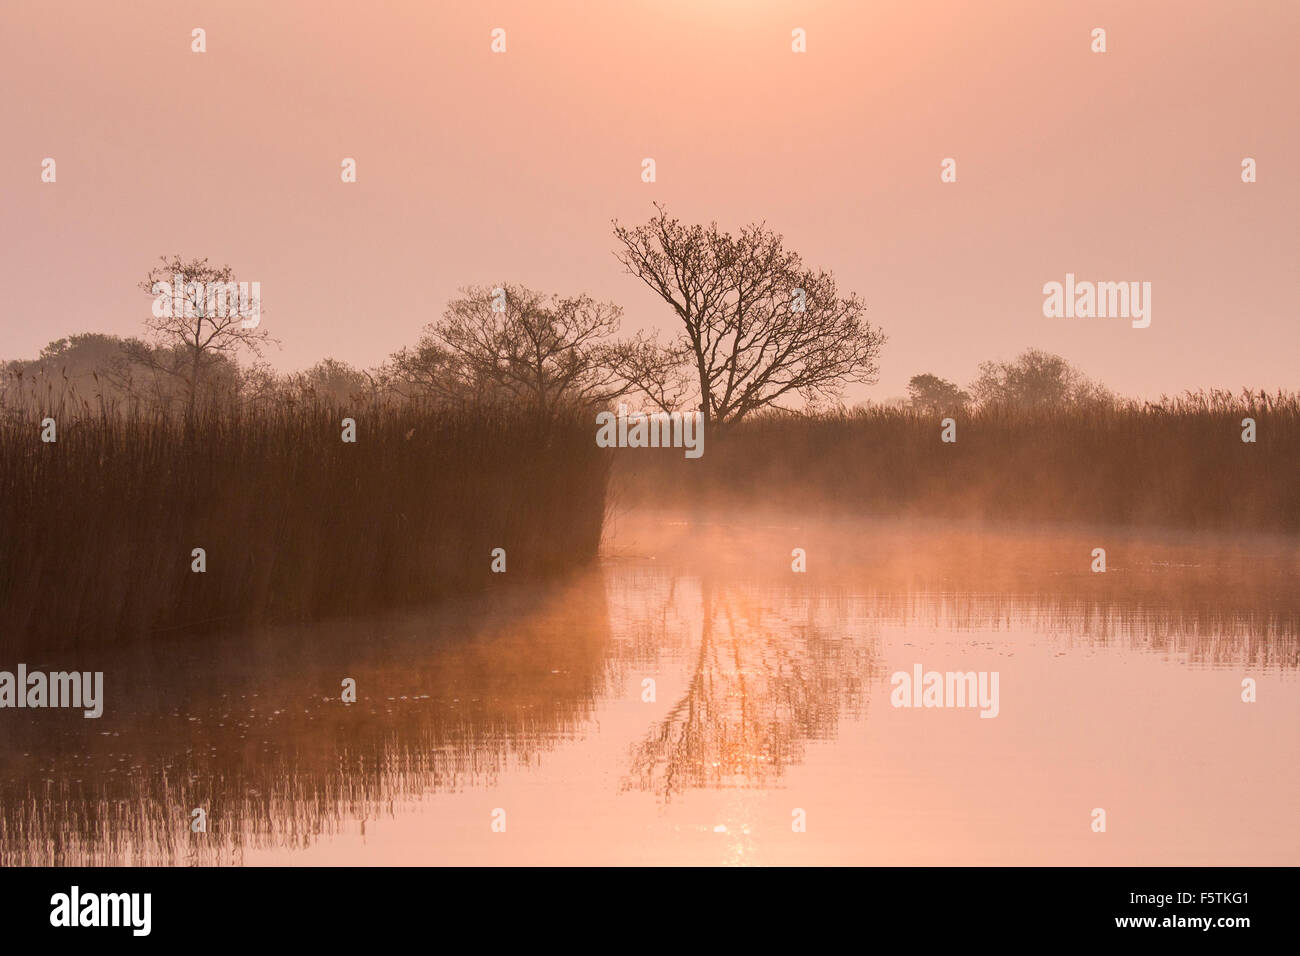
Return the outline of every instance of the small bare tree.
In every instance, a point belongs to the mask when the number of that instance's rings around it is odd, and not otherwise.
[[[161,264],[151,269],[139,286],[156,300],[146,323],[148,342],[131,344],[130,361],[180,381],[184,388],[188,413],[194,415],[208,373],[232,364],[242,350],[261,358],[264,344],[275,341],[257,323],[247,324],[240,312],[256,311],[260,319],[261,305],[252,295],[243,297],[231,266],[210,266],[206,258],[185,260],[178,255],[160,258]]]
[[[585,295],[563,297],[543,294],[514,283],[493,287],[469,287],[449,303],[442,319],[428,328],[416,350],[399,352],[390,364],[405,381],[418,383],[436,394],[505,399],[534,409],[541,420],[549,420],[564,408],[605,403],[627,390],[624,381],[609,366],[610,346],[603,340],[617,331],[622,311],[615,304],[598,302]]]
[[[620,370],[649,395],[662,388],[665,368],[676,358],[683,359],[696,386],[706,423],[721,425],[737,422],[761,408],[779,408],[794,395],[809,403],[839,396],[848,382],[875,383],[884,334],[864,320],[865,305],[853,294],[842,296],[831,272],[806,268],[797,254],[784,248],[783,237],[760,224],[748,226],[735,236],[719,231],[717,224],[688,226],[668,217],[663,207],[656,205],[657,215],[646,224],[629,229],[614,222],[614,232],[622,247],[614,254],[630,274],[636,276],[672,307],[682,329],[655,362],[643,339],[633,351],[623,352]]]
[[[415,346],[402,348],[391,355],[378,371],[379,381],[383,389],[407,400],[443,405],[473,402],[482,396],[475,396],[465,382],[464,366],[451,352],[440,343],[431,330],[426,329]]]

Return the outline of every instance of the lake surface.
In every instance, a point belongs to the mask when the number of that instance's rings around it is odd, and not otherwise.
[[[980,528],[897,521],[636,512],[612,517],[602,560],[555,584],[524,588],[502,578],[500,592],[427,611],[203,639],[183,639],[109,655],[26,654],[28,669],[103,669],[105,714],[95,721],[64,711],[0,710],[0,863],[17,864],[1300,864],[1300,651],[1300,552],[1294,539],[1041,529]],[[922,671],[998,674],[997,717],[982,718],[978,707],[893,707],[891,675]],[[192,809],[207,810],[207,833],[190,832]],[[343,678],[356,680],[357,703],[341,701]],[[806,573],[791,571],[793,548],[805,549]],[[1106,548],[1107,572],[1090,571],[1097,548]],[[1243,679],[1255,680],[1257,702],[1242,702]],[[1106,832],[1092,830],[1096,808],[1105,810]]]

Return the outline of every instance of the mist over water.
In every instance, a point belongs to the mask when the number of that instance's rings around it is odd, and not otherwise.
[[[700,513],[635,510],[611,515],[600,562],[557,583],[519,587],[401,615],[340,620],[78,657],[79,668],[105,670],[105,715],[97,721],[53,711],[10,711],[0,752],[0,863],[15,864],[750,863],[1297,864],[1300,844],[1291,820],[1300,793],[1299,552],[1288,538],[1070,529],[1020,529],[854,518],[807,518],[746,509]],[[920,665],[927,671],[999,672],[1000,702],[995,720],[970,709],[892,707],[890,675]],[[186,832],[192,808],[208,810],[208,833]],[[1088,829],[1094,806],[1109,814],[1104,837]],[[1089,571],[1092,548],[1107,548],[1107,573]],[[1258,703],[1241,703],[1241,681],[1257,680]],[[357,704],[340,701],[340,682],[356,679]],[[807,572],[791,571],[792,549],[805,549]],[[496,808],[507,811],[506,833],[489,828]],[[807,833],[791,832],[794,810],[806,813]],[[60,665],[31,656],[29,667]]]

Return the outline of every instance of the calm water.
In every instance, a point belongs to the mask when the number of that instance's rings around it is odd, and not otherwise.
[[[194,641],[99,658],[25,655],[29,669],[104,669],[106,714],[98,721],[58,711],[0,711],[0,863],[13,864],[520,864],[531,863],[1300,864],[1300,653],[1300,554],[1294,541],[1089,532],[997,531],[857,520],[812,523],[752,514],[701,519],[635,513],[613,519],[601,563],[545,590],[503,586],[500,594],[435,611]],[[970,708],[893,708],[889,675],[919,664],[926,670],[999,672],[999,716],[986,720]],[[208,833],[188,832],[193,807],[208,809]],[[1089,572],[1093,547],[1107,548],[1108,573]],[[358,704],[340,702],[342,678],[357,680]],[[791,573],[791,549],[807,551],[807,574]],[[1258,703],[1240,701],[1244,677],[1257,680]],[[1107,832],[1090,830],[1094,807],[1107,810]],[[495,809],[505,810],[506,832],[492,832]],[[796,808],[806,814],[806,833],[791,830]],[[655,700],[643,701],[645,679],[654,679]]]

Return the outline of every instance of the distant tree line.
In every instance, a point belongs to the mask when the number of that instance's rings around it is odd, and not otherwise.
[[[1062,357],[1030,348],[1011,361],[987,361],[980,364],[977,376],[965,391],[952,382],[928,373],[913,376],[908,383],[909,405],[915,409],[934,414],[953,414],[973,404],[982,407],[1004,406],[1020,409],[1055,409],[1113,404],[1116,397],[1101,384],[1090,379]]]
[[[398,400],[429,406],[478,407],[500,404],[526,408],[544,422],[575,408],[606,405],[623,397],[665,411],[700,410],[711,427],[727,427],[760,413],[841,407],[844,389],[852,383],[875,383],[885,334],[865,319],[866,306],[855,293],[841,291],[832,273],[806,266],[779,235],[760,222],[732,234],[711,226],[684,224],[656,205],[656,215],[640,226],[614,225],[616,260],[662,300],[675,320],[668,335],[618,336],[623,310],[589,296],[547,294],[512,282],[464,287],[411,346],[401,348],[375,368],[363,369],[330,357],[299,373],[277,373],[263,358],[274,341],[264,324],[243,322],[201,290],[235,288],[235,270],[200,259],[164,256],[139,285],[156,300],[139,338],[87,333],[52,341],[34,360],[9,362],[0,367],[0,404],[88,412],[133,409],[194,412],[209,405]],[[930,373],[912,377],[908,404],[919,411],[951,413],[971,404],[1045,408],[1110,401],[1111,394],[1060,357],[1031,349],[1012,361],[984,362],[967,390]],[[178,274],[186,278],[172,308],[158,309],[157,289]]]

